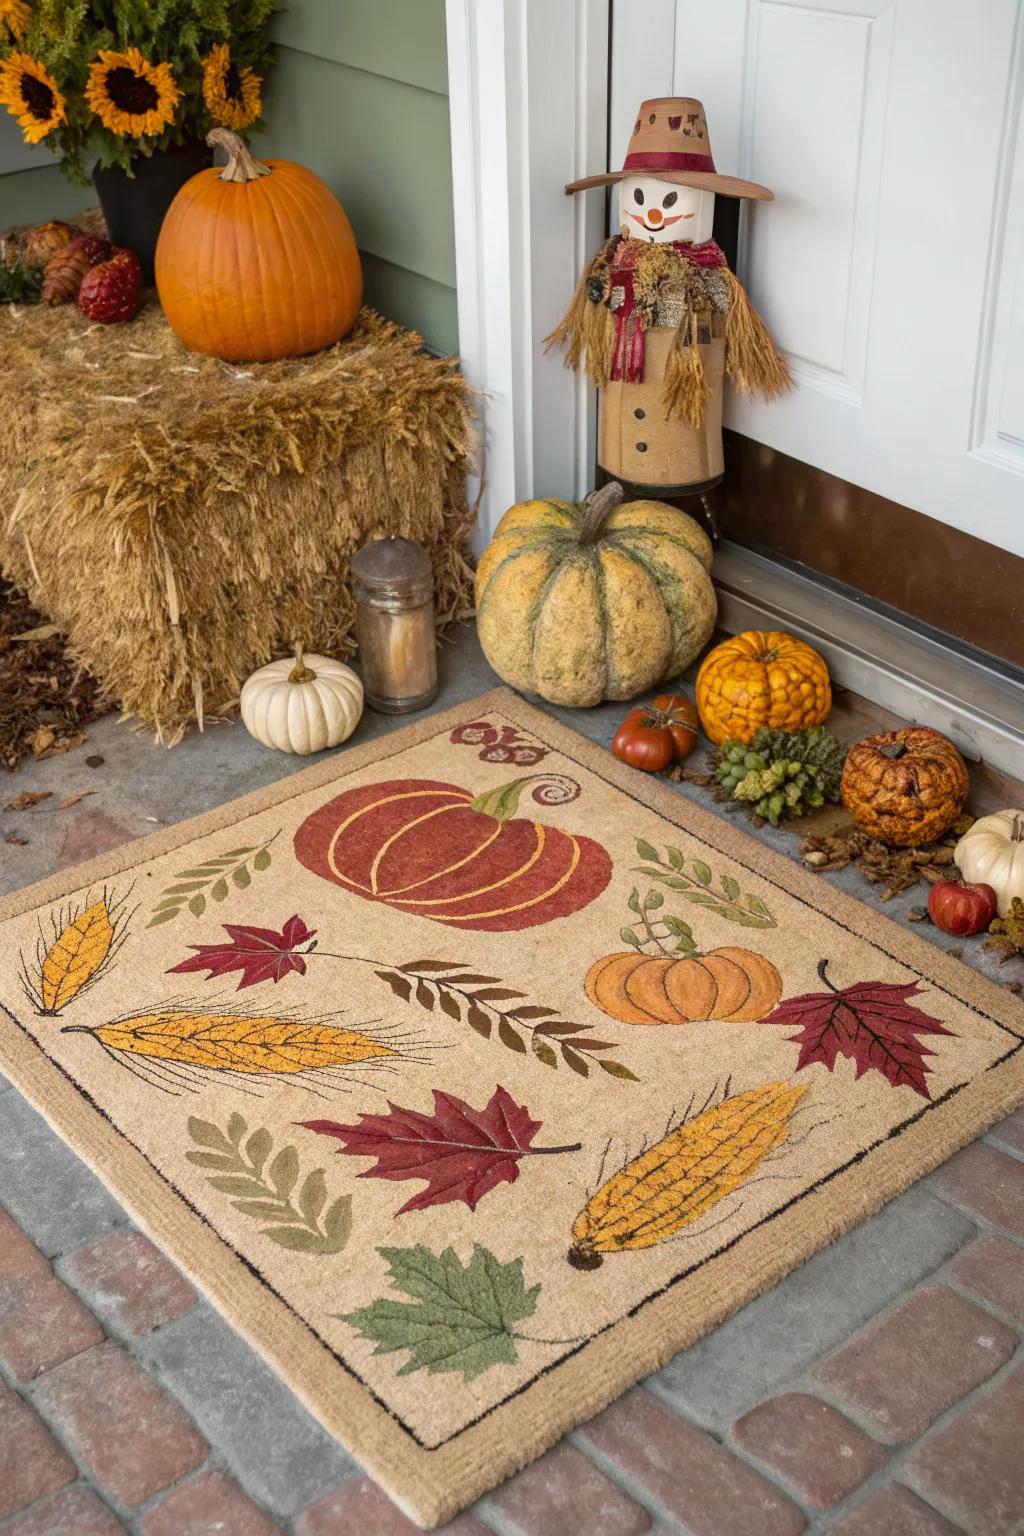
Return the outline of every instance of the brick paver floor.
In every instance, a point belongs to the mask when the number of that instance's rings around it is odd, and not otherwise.
[[[1022,1536],[1024,1514],[1024,1112],[1017,1113],[770,1290],[448,1526],[448,1536],[816,1536]],[[291,1392],[135,1227],[102,1184],[0,1076],[0,1536],[408,1536],[416,1529],[305,1411]],[[107,777],[106,805],[70,822],[51,862],[66,863],[149,829],[145,822],[199,811],[281,770],[242,735],[187,742],[149,771],[142,746],[102,722],[90,732],[112,766],[124,759],[123,781]],[[74,761],[38,765],[22,787],[79,788]],[[611,709],[571,720],[607,743],[618,711]],[[26,849],[47,872],[36,840],[58,836],[41,817]],[[464,697],[491,684],[470,666],[458,679]],[[0,885],[24,883],[5,867]]]

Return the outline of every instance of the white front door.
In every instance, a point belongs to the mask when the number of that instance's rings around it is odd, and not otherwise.
[[[618,165],[641,97],[668,94],[698,96],[705,104],[716,167],[772,186],[777,201],[747,209],[741,229],[739,273],[791,362],[796,390],[771,406],[732,397],[726,422],[748,436],[1022,556],[1024,547],[1024,0],[715,0],[632,0],[613,9],[611,159]]]

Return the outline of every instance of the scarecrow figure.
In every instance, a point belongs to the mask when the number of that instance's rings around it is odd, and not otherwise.
[[[715,172],[703,107],[697,100],[667,97],[642,103],[622,171],[578,179],[565,188],[566,194],[618,183],[620,235],[610,238],[589,264],[565,317],[545,342],[564,347],[566,367],[584,366],[601,394],[598,461],[607,473],[636,487],[683,495],[706,491],[721,478],[723,372],[743,391],[771,399],[790,386],[787,365],[712,236],[715,192],[771,201],[770,189]]]

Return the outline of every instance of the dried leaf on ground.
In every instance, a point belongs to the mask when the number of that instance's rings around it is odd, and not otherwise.
[[[1020,954],[1024,954],[1024,902],[1018,897],[1013,897],[1010,909],[1004,917],[994,919],[989,926],[990,937],[985,940],[985,947],[994,950],[1000,957],[1000,963],[1004,963]]]
[[[13,771],[25,755],[47,756],[72,749],[85,741],[80,727],[98,718],[108,707],[100,701],[98,683],[67,655],[62,634],[19,593],[0,579],[0,764]],[[33,745],[47,738],[38,733],[50,733],[47,746]]]
[[[97,792],[92,790],[75,793],[68,796],[58,804],[58,809],[63,810],[72,808],[78,804],[87,797]]]
[[[5,809],[13,811],[25,811],[52,797],[52,791],[40,792],[30,792],[26,791],[7,804]]]
[[[919,848],[895,849],[875,840],[864,829],[852,824],[831,834],[808,836],[801,845],[805,863],[817,872],[839,870],[853,864],[868,883],[884,885],[880,900],[886,901],[922,881],[931,884],[949,878],[954,864],[953,850],[959,837],[973,823],[973,818],[963,815],[942,840]]]

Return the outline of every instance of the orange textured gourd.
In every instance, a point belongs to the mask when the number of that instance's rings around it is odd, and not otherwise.
[[[823,658],[808,644],[786,633],[747,631],[723,641],[710,652],[700,667],[694,691],[704,732],[718,746],[727,739],[749,743],[761,725],[790,733],[820,724],[828,717],[832,703],[828,668]]]
[[[699,1020],[750,1022],[760,1020],[776,1006],[782,994],[782,979],[776,967],[764,957],[744,948],[722,947],[703,955],[677,958],[649,955],[633,950],[604,956],[592,966],[585,980],[585,993],[598,1008],[621,1023],[682,1025]]]
[[[257,161],[237,136],[220,127],[210,132],[207,142],[227,149],[228,166],[205,169],[189,180],[176,195],[165,218],[156,250],[155,269],[159,298],[175,335],[191,350],[236,362],[268,361],[315,352],[340,340],[353,327],[362,303],[362,273],[357,247],[346,213],[328,187],[309,169],[287,160]]]
[[[842,802],[862,827],[877,839],[892,846],[918,847],[940,838],[959,817],[970,789],[967,766],[955,745],[941,733],[926,727],[910,727],[865,738],[851,747],[844,765],[841,783]]]

